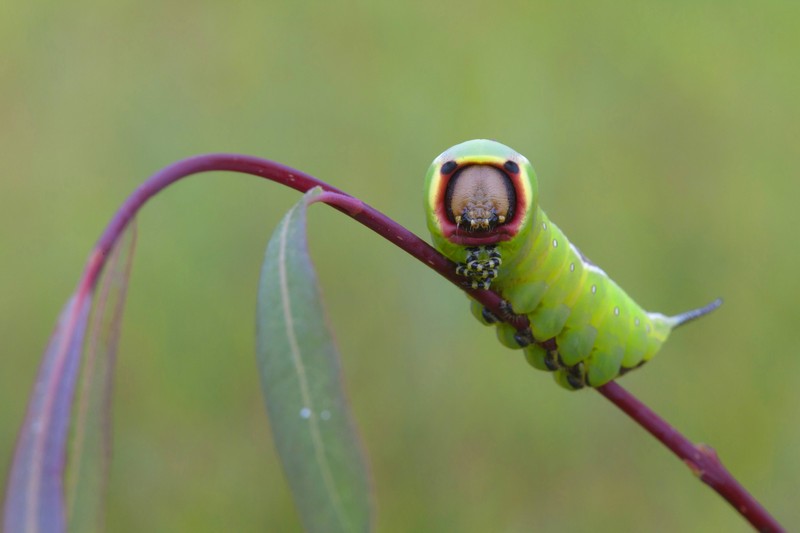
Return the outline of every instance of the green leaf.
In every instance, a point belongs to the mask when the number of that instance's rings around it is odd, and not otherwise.
[[[303,525],[308,532],[358,532],[371,530],[371,497],[367,470],[343,389],[339,355],[327,325],[317,280],[308,252],[306,230],[307,208],[322,192],[316,188],[307,193],[285,216],[270,239],[261,273],[258,297],[257,324],[257,352],[262,385],[274,440]]]

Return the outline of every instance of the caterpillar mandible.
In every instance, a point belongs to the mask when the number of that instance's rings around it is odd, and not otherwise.
[[[558,384],[570,390],[600,386],[651,359],[675,327],[711,312],[722,303],[716,300],[704,307],[673,316],[645,311],[597,266],[590,262],[547,217],[538,205],[538,183],[533,168],[527,159],[505,145],[489,140],[471,140],[448,149],[434,160],[426,176],[426,215],[434,246],[445,256],[457,263],[456,273],[464,277],[466,286],[495,290],[510,306],[510,311],[528,316],[531,330],[521,335],[511,326],[498,320],[475,301],[471,302],[473,315],[485,324],[496,323],[498,339],[509,348],[523,348],[527,361],[537,369],[552,371]]]

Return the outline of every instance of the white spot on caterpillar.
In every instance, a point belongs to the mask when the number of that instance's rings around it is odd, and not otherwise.
[[[323,410],[320,414],[321,419],[325,421],[329,420],[331,418],[331,414],[330,411],[326,410]]]
[[[614,310],[614,312],[615,316],[619,316],[620,312],[620,311],[619,307],[615,307]]]
[[[554,239],[553,242],[553,246],[555,249],[558,245],[558,243],[556,239]]]
[[[592,294],[596,294],[597,289],[596,285],[593,284],[591,287],[591,292]]]
[[[640,321],[638,317],[636,317],[634,322],[636,327],[640,325]]]
[[[311,410],[307,407],[303,407],[300,411],[300,416],[305,419],[309,419],[311,415]]]
[[[545,230],[547,229],[547,225],[546,223],[542,223],[542,229]]]
[[[575,265],[573,261],[570,265],[570,272],[574,272],[575,268]]]

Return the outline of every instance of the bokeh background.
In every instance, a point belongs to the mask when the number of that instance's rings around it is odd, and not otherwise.
[[[422,179],[429,162],[449,145],[478,136],[499,139],[529,157],[539,173],[542,205],[564,232],[644,306],[672,314],[723,296],[726,305],[714,315],[677,332],[656,359],[621,383],[694,440],[714,445],[732,472],[789,528],[800,527],[800,365],[798,334],[800,75],[800,4],[780,1],[574,2],[181,2],[121,1],[31,2],[0,2],[0,340],[0,480],[4,480],[40,356],[62,304],[73,289],[94,240],[125,196],[154,170],[188,155],[214,151],[246,152],[295,166],[353,193],[423,236]],[[314,207],[310,225],[312,250],[343,359],[345,378],[375,479],[378,531],[748,531],[742,519],[663,448],[595,392],[566,393],[471,319],[465,297],[431,271],[332,209]],[[299,523],[270,440],[254,359],[255,288],[264,246],[275,224],[299,195],[246,175],[206,174],[181,183],[149,203],[139,218],[139,241],[124,324],[115,398],[115,444],[108,518],[110,531],[297,531]]]

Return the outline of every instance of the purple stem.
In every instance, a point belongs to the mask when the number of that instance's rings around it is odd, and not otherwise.
[[[92,289],[97,282],[103,265],[114,244],[133,217],[150,198],[171,184],[187,176],[208,171],[229,171],[250,174],[277,182],[304,193],[317,185],[328,193],[337,193],[337,195],[328,195],[326,202],[363,224],[418,259],[467,292],[478,301],[496,313],[501,313],[501,298],[491,291],[468,289],[462,285],[463,280],[455,275],[454,264],[417,236],[372,207],[334,187],[312,176],[287,166],[268,160],[250,156],[231,154],[208,154],[188,158],[165,167],[149,178],[128,197],[112,219],[98,241],[86,265],[79,288]],[[520,316],[514,318],[512,326],[523,328],[528,326],[527,317]]]
[[[598,391],[666,446],[688,466],[692,472],[724,498],[756,529],[763,532],[783,532],[783,528],[766,510],[728,471],[721,462],[713,448],[704,444],[695,445],[659,416],[618,384],[613,381],[597,388]]]
[[[107,257],[125,228],[142,206],[154,195],[179,179],[198,173],[210,171],[228,171],[251,174],[283,184],[302,192],[318,186],[325,191],[319,199],[353,218],[426,264],[467,293],[473,298],[521,331],[530,325],[526,316],[512,315],[500,307],[502,299],[492,291],[467,289],[455,272],[454,264],[414,234],[368,205],[336,188],[300,171],[265,159],[235,154],[208,154],[185,159],[162,169],[147,180],[125,201],[102,234],[89,258],[76,293],[81,300],[91,293],[97,282]],[[780,526],[735,480],[724,468],[710,448],[703,446],[695,446],[616,383],[612,382],[597,389],[663,443],[696,472],[702,480],[723,496],[755,527],[762,531],[783,531]]]

